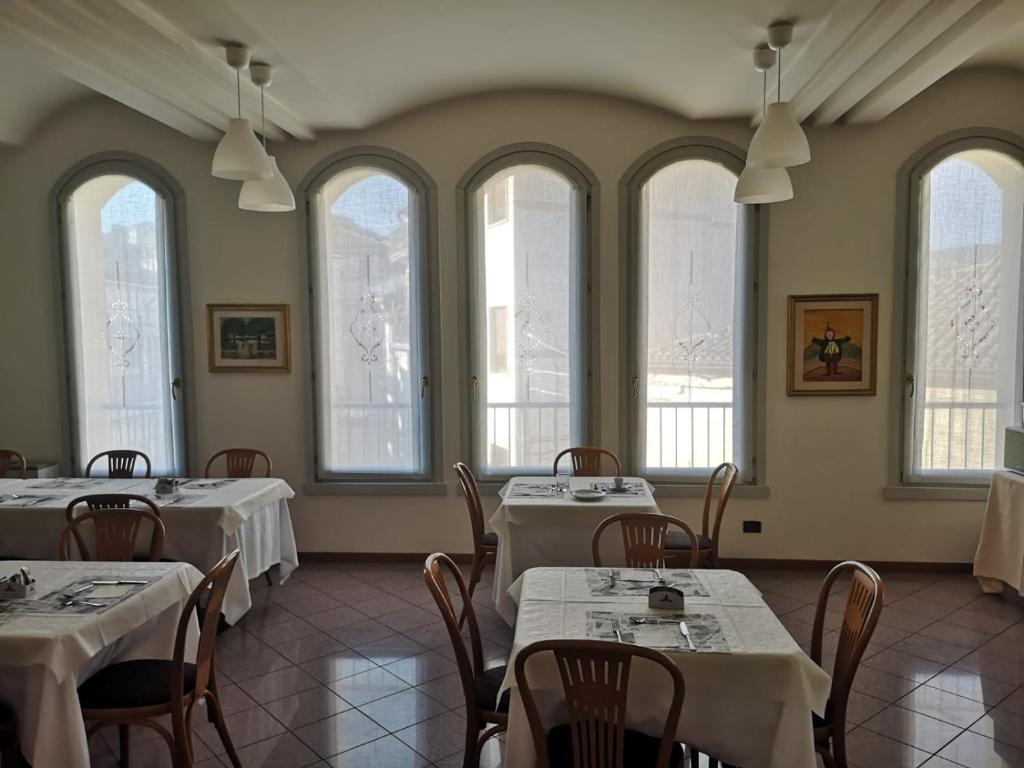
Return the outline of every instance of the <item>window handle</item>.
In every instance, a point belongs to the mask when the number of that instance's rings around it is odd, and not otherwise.
[[[422,399],[429,387],[429,380],[427,376],[423,376],[421,379],[421,388],[420,395]]]
[[[478,396],[479,382],[479,378],[475,375],[471,377],[471,395],[475,400]]]
[[[635,375],[631,379],[632,385],[632,400],[638,400],[639,382],[639,377]]]
[[[915,376],[912,374],[906,374],[906,382],[909,386],[909,391],[907,395],[908,398],[913,398],[916,390],[916,385]]]
[[[171,390],[172,400],[177,401],[178,397],[177,396],[178,391],[181,385],[181,377],[175,377],[170,382],[171,386]]]

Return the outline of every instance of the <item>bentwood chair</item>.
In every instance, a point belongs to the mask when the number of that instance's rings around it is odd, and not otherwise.
[[[95,463],[105,457],[107,461],[107,477],[114,478],[133,478],[137,461],[141,459],[145,464],[145,473],[143,477],[147,478],[151,477],[151,462],[147,455],[139,451],[133,450],[112,450],[102,452],[93,457],[88,463],[85,470],[85,477],[92,477],[92,468]]]
[[[683,535],[693,538],[693,530],[684,522],[671,516],[640,512],[616,514],[605,519],[597,526],[592,539],[592,553],[594,565],[599,568],[602,564],[600,554],[601,539],[605,529],[616,524],[621,528],[626,566],[632,568],[664,568],[670,556],[665,547],[670,527],[674,526],[680,529]],[[688,568],[699,568],[700,556],[699,550],[690,550]]]
[[[456,564],[446,554],[436,553],[427,558],[424,568],[424,580],[439,609],[451,640],[461,680],[466,710],[466,725],[463,768],[478,768],[482,748],[489,738],[506,729],[510,696],[508,690],[498,700],[498,692],[507,670],[506,665],[484,669],[481,637],[470,593]],[[449,590],[444,569],[454,579],[462,606],[462,617],[458,615]],[[468,626],[468,640],[460,629],[464,621]]]
[[[496,557],[498,541],[496,533],[484,531],[484,519],[481,499],[478,486],[470,468],[464,462],[456,462],[454,468],[459,485],[466,500],[472,530],[474,549],[468,588],[471,597],[481,577],[485,562],[489,559],[493,561]]]
[[[130,726],[142,726],[156,731],[168,745],[174,768],[191,768],[194,762],[191,726],[191,718],[197,702],[205,700],[208,719],[213,724],[234,767],[241,768],[241,764],[227,729],[220,704],[215,672],[215,655],[218,623],[226,589],[240,552],[236,549],[215,565],[194,590],[185,605],[178,623],[172,660],[142,659],[115,663],[100,670],[78,688],[78,696],[89,735],[106,726],[116,725],[119,730],[121,766],[129,766]],[[200,635],[194,664],[185,661],[190,624],[197,604],[208,592],[209,598],[200,625]],[[157,719],[168,715],[171,721],[171,732]]]
[[[813,716],[815,747],[827,768],[847,768],[846,747],[846,718],[848,701],[854,678],[865,650],[872,636],[883,608],[884,588],[882,580],[872,568],[859,562],[847,561],[836,565],[826,577],[820,590],[813,628],[811,648],[811,659],[821,666],[824,625],[829,597],[834,583],[841,577],[852,576],[852,582],[847,598],[832,674],[832,685],[824,717]]]
[[[710,567],[719,568],[719,546],[721,526],[726,507],[739,475],[739,471],[736,465],[726,461],[716,467],[709,478],[704,496],[702,524],[702,533],[696,537],[678,532],[669,533],[665,549],[678,559],[684,559],[696,539],[701,559],[707,561]],[[714,489],[720,474],[721,479],[719,483],[713,523],[711,519],[711,507]]]
[[[607,473],[602,472],[602,463],[604,458],[609,459],[614,468],[613,476],[621,476],[622,472],[621,463],[616,454],[609,450],[597,447],[573,447],[561,451],[556,457],[553,464],[553,474],[557,475],[560,462],[564,456],[570,455],[573,476],[587,477],[600,476]]]
[[[26,479],[27,473],[27,464],[23,455],[17,451],[5,449],[0,449],[0,479],[7,478],[10,471],[14,470],[19,471],[20,479]]]
[[[84,518],[86,513],[109,511],[131,512],[138,511],[148,513],[142,516],[146,519],[155,518],[160,521],[161,540],[159,546],[160,553],[154,559],[159,560],[163,550],[165,531],[159,510],[155,503],[147,497],[135,494],[112,493],[114,494],[91,494],[77,497],[69,502],[66,507],[66,519],[71,537],[74,539],[83,560],[90,560],[88,547],[80,529],[73,525],[76,520]],[[130,532],[117,524],[113,518],[92,521],[96,531],[97,548],[100,546],[100,527],[110,528],[104,535],[126,536]],[[104,557],[97,552],[97,560],[133,560],[131,553],[126,557]],[[141,519],[137,518],[131,544],[133,550]],[[120,525],[128,525],[133,518],[124,516]],[[152,539],[148,560],[154,560]],[[153,522],[153,537],[158,536],[158,526]],[[103,545],[105,551],[108,544],[112,546],[114,542],[108,542]],[[122,542],[121,546],[128,547],[127,542]],[[85,512],[80,512],[80,508],[84,508]]]
[[[147,561],[159,562],[163,553],[166,531],[162,519],[148,510],[138,509],[100,509],[75,516],[62,532],[59,545],[59,559],[63,561],[71,560],[71,541],[73,537],[78,548],[81,560],[88,561],[126,562],[134,560],[134,554],[140,528],[143,521],[148,521],[152,529]],[[91,553],[82,532],[82,525],[90,521],[94,530],[94,549]]]
[[[517,685],[534,741],[537,768],[668,768],[683,766],[684,750],[674,739],[685,694],[685,686],[682,674],[669,658],[662,653],[640,646],[592,640],[547,640],[530,644],[517,655],[514,668]],[[672,699],[664,718],[661,736],[653,736],[626,728],[627,702],[632,662],[637,659],[659,666],[666,673],[672,686]],[[541,654],[552,654],[561,679],[569,722],[547,729],[542,722],[530,682],[527,666],[530,659]]]
[[[265,464],[265,477],[270,478],[272,470],[272,462],[268,454],[258,449],[242,448],[232,448],[222,450],[216,453],[208,460],[204,472],[206,478],[211,478],[211,468],[219,457],[224,456],[226,464],[226,478],[252,478],[255,464],[257,457],[262,458]]]

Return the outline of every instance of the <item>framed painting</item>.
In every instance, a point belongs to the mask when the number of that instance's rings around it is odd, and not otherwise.
[[[207,304],[207,325],[209,368],[210,372],[290,372],[290,347],[289,306],[285,304]]]
[[[790,295],[788,320],[787,395],[875,395],[877,375],[877,320],[878,294]]]

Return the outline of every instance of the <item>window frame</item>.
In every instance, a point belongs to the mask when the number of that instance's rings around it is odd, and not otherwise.
[[[487,330],[474,328],[474,319],[481,316],[479,282],[474,204],[475,193],[497,173],[517,165],[539,165],[559,174],[576,185],[578,211],[579,273],[575,279],[582,305],[577,319],[581,341],[578,363],[580,374],[578,414],[581,444],[600,443],[599,418],[593,406],[600,403],[598,360],[595,350],[600,348],[596,301],[598,294],[597,271],[594,267],[598,250],[598,178],[579,158],[559,147],[543,143],[527,142],[503,146],[483,156],[468,169],[456,186],[456,203],[460,300],[459,307],[459,322],[462,329],[460,341],[460,366],[465,405],[460,409],[462,422],[461,447],[479,482],[489,491],[499,487],[513,476],[522,476],[524,472],[485,472],[479,461],[477,390],[472,381],[489,370],[486,355],[480,353],[480,336]]]
[[[71,271],[65,212],[69,199],[83,184],[106,175],[128,176],[146,185],[164,200],[167,271],[165,275],[164,293],[171,301],[171,317],[168,325],[173,366],[179,374],[178,396],[181,400],[181,435],[179,459],[184,473],[195,476],[198,472],[198,452],[195,425],[197,421],[189,272],[187,245],[186,199],[184,189],[164,167],[144,156],[131,153],[114,151],[94,154],[79,161],[63,173],[51,190],[49,199],[51,238],[54,261],[59,277],[55,282],[58,311],[59,395],[63,450],[62,463],[72,475],[78,475],[78,467],[91,457],[78,457],[79,433],[74,382],[75,370],[73,319],[68,305]]]
[[[643,367],[644,350],[639,343],[641,299],[640,260],[641,199],[644,186],[658,172],[678,162],[689,160],[703,160],[719,164],[738,177],[745,165],[745,152],[730,143],[709,137],[698,136],[669,140],[647,151],[632,164],[620,180],[620,252],[624,255],[620,267],[620,305],[623,309],[620,330],[620,375],[621,387],[620,430],[622,437],[624,465],[632,475],[644,477],[657,485],[684,491],[688,487],[704,487],[713,468],[702,468],[672,473],[647,474],[639,464],[641,429],[639,402],[633,399],[633,379]],[[765,358],[764,339],[760,329],[765,328],[765,311],[760,300],[760,286],[766,266],[768,207],[763,205],[742,205],[737,225],[742,235],[746,290],[742,298],[746,307],[741,331],[747,336],[753,361],[742,380],[744,409],[741,425],[742,440],[733,442],[741,446],[735,454],[741,469],[740,484],[761,487],[765,480],[764,431],[761,414],[765,412],[765,387],[760,384],[758,372],[764,369]]]
[[[371,494],[386,490],[402,492],[443,493],[441,462],[443,424],[441,414],[439,287],[437,272],[437,187],[430,175],[412,159],[394,150],[375,146],[359,146],[340,151],[320,161],[299,184],[304,203],[300,211],[300,239],[304,260],[308,302],[307,322],[310,379],[306,391],[307,433],[306,492]],[[423,345],[421,370],[415,375],[428,377],[424,395],[428,402],[421,410],[420,438],[425,466],[420,473],[367,472],[326,473],[319,470],[320,445],[317,364],[320,336],[317,319],[317,235],[318,219],[314,199],[323,186],[339,174],[354,167],[372,167],[398,178],[416,193],[419,227],[416,233],[418,264],[410,264],[411,278],[410,295],[419,299],[419,343]]]
[[[893,431],[890,441],[890,484],[885,493],[891,498],[906,498],[906,493],[936,491],[948,498],[961,498],[957,491],[985,489],[991,478],[985,470],[978,470],[978,480],[973,482],[963,476],[936,474],[920,479],[912,477],[914,441],[914,406],[910,399],[917,358],[917,317],[919,285],[921,195],[923,178],[938,165],[950,157],[969,150],[988,150],[998,152],[1024,165],[1024,138],[1003,130],[988,128],[972,128],[946,134],[935,139],[920,149],[904,164],[898,175],[896,265],[893,317],[900,327],[894,330],[893,339],[902,339],[902,344],[893,344],[892,368],[897,374],[892,377],[890,411],[899,428]],[[1017,359],[1016,381],[1018,398],[1024,396],[1024,354]],[[1018,309],[1018,337],[1024,340],[1024,301]],[[1016,424],[1021,425],[1020,409],[1014,409]],[[1019,282],[1024,293],[1024,267]]]

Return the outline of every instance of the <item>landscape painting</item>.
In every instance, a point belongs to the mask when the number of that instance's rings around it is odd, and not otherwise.
[[[853,295],[791,296],[789,300],[789,329],[787,395],[838,395],[875,394],[877,294]]]
[[[222,304],[207,306],[209,358],[210,370],[214,372],[261,371],[273,371],[286,372],[290,370],[288,305],[239,305]]]

